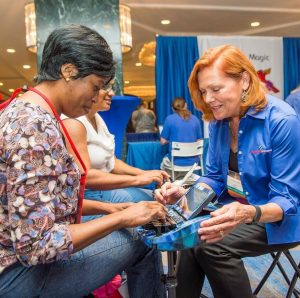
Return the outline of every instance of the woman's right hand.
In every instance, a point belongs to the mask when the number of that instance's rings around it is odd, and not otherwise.
[[[128,208],[133,205],[135,204],[132,202],[125,202],[123,203],[105,203],[109,206],[107,208],[107,212],[108,214],[118,212]]]
[[[174,204],[186,193],[186,189],[183,189],[185,188],[179,186],[175,183],[166,182],[160,189],[156,189],[154,195],[155,193],[155,199],[159,202],[164,205],[169,204]]]
[[[158,202],[141,201],[131,206],[119,212],[122,213],[122,220],[125,227],[135,227],[141,225],[143,225],[155,219],[165,219],[165,216],[167,211],[166,207],[161,204]]]

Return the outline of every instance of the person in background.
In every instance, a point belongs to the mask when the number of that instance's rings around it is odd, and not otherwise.
[[[104,121],[97,112],[100,111],[107,111],[110,109],[112,97],[114,93],[113,89],[114,79],[107,84],[106,88],[99,91],[97,104],[95,102],[87,115],[74,119],[65,119],[64,122],[72,138],[76,144],[88,169],[85,197],[91,199],[107,202],[119,203],[126,202],[148,201],[153,199],[151,190],[139,188],[137,188],[154,182],[160,187],[164,180],[168,180],[168,174],[160,170],[150,170],[146,171],[130,166],[115,156],[115,147],[114,136],[109,131]]]
[[[195,116],[187,109],[187,105],[185,99],[181,97],[178,97],[173,100],[172,105],[172,109],[174,113],[168,116],[165,121],[162,129],[160,141],[162,145],[169,144],[169,153],[163,159],[161,165],[161,169],[165,170],[169,175],[171,172],[171,142],[182,142],[186,143],[191,142],[195,142],[201,138],[201,127],[199,119]],[[196,162],[198,162],[198,157],[174,157],[174,164],[177,166],[184,166],[184,167],[193,165]],[[175,179],[180,178],[186,174],[186,172],[175,172]]]
[[[300,85],[295,89],[291,92],[291,93],[285,100],[286,102],[292,106],[295,110],[299,118],[300,116]]]
[[[165,217],[165,208],[157,202],[143,202],[117,209],[111,206],[110,210],[102,210],[100,202],[79,199],[82,168],[74,162],[74,158],[67,150],[66,143],[72,142],[68,135],[62,133],[63,125],[59,116],[63,113],[69,117],[78,117],[89,112],[92,106],[98,99],[99,90],[107,89],[107,85],[115,75],[115,66],[111,49],[105,40],[97,32],[82,25],[68,25],[54,30],[45,41],[36,88],[23,88],[26,92],[19,97],[14,92],[13,99],[0,113],[0,140],[1,144],[0,173],[0,228],[1,232],[0,245],[0,297],[83,297],[105,283],[124,270],[127,272],[130,297],[165,297],[165,288],[161,281],[161,261],[159,253],[146,247],[131,228],[142,225],[151,220]],[[84,223],[79,222],[82,202],[82,215],[100,215],[105,211],[109,214]],[[79,154],[74,148],[74,156]]]
[[[207,50],[196,63],[190,76],[188,84],[192,99],[196,107],[202,111],[204,120],[209,121],[209,146],[206,164],[206,174],[198,180],[203,186],[214,190],[222,207],[211,213],[211,217],[201,223],[198,232],[201,241],[199,245],[189,250],[182,251],[178,267],[176,297],[199,298],[205,277],[207,277],[215,298],[232,297],[253,298],[250,282],[241,258],[257,256],[280,250],[289,249],[298,245],[300,240],[300,142],[300,123],[294,110],[285,102],[267,94],[259,79],[255,68],[246,56],[237,48],[231,45],[224,45]],[[178,186],[167,182],[156,194],[157,199],[164,204],[173,203],[179,198]]]
[[[146,108],[144,103],[142,103],[138,106],[137,110],[133,111],[131,119],[135,134],[136,133],[153,132],[157,132],[156,119],[156,117],[153,111],[147,108]]]

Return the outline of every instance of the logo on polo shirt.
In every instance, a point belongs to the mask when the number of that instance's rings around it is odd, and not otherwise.
[[[252,154],[256,154],[267,153],[272,152],[272,149],[267,149],[263,147],[265,146],[259,145],[257,150],[251,150],[250,153]]]

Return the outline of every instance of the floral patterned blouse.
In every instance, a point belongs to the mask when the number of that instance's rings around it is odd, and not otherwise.
[[[39,106],[19,100],[14,100],[8,107],[0,112],[0,273],[9,266],[18,261],[25,266],[29,266],[68,258],[73,249],[72,241],[68,225],[75,222],[78,198],[80,173],[77,166],[67,150],[57,121],[54,116]]]

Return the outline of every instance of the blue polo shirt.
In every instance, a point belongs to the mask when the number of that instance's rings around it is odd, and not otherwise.
[[[268,96],[268,105],[262,110],[256,113],[252,107],[240,121],[238,133],[238,165],[242,186],[247,199],[250,204],[261,205],[272,202],[277,204],[282,208],[284,215],[283,220],[279,222],[266,224],[266,231],[269,244],[289,243],[300,241],[300,141],[300,122],[295,112],[287,103],[272,96]],[[210,122],[209,129],[209,146],[206,163],[206,175],[198,180],[211,186],[220,197],[219,202],[228,203],[228,196],[226,196],[226,186],[230,145],[229,124],[228,120]]]
[[[298,91],[296,92],[291,94],[287,97],[285,101],[292,106],[295,110],[299,118],[300,116],[300,91]]]
[[[195,115],[191,115],[190,118],[185,120],[178,115],[177,113],[173,113],[166,118],[161,135],[165,139],[169,141],[169,150],[168,157],[171,161],[171,142],[181,142],[186,143],[191,142],[195,142],[202,137],[201,127],[199,119]],[[197,157],[174,157],[174,164],[180,166],[188,166],[192,165],[200,159]]]

